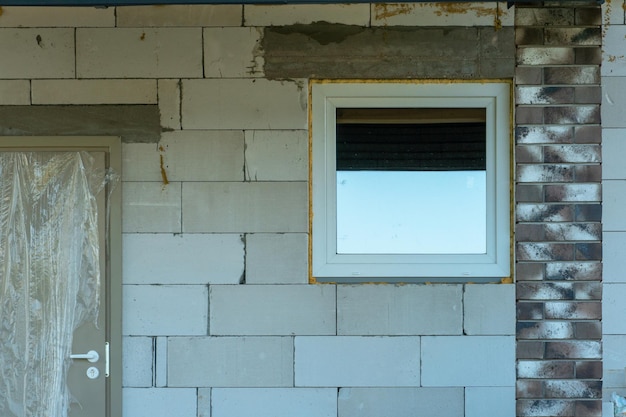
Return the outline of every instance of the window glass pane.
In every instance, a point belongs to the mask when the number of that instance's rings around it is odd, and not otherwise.
[[[337,197],[337,254],[486,254],[486,206],[487,198],[486,175],[486,141],[485,110],[468,108],[458,109],[381,109],[368,108],[364,109],[338,109],[336,137]]]

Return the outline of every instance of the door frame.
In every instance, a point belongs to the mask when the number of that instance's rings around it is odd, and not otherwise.
[[[108,184],[103,191],[109,196],[106,200],[109,215],[107,227],[108,235],[106,251],[107,255],[105,277],[106,333],[106,339],[109,343],[109,364],[110,374],[106,382],[106,417],[113,417],[122,416],[122,227],[121,206],[122,186],[121,177],[122,169],[121,138],[110,136],[0,136],[0,152],[17,151],[31,152],[44,151],[96,151],[105,152],[107,167],[113,170],[119,177],[119,182],[111,189]]]

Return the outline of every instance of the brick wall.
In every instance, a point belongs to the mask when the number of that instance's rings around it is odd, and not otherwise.
[[[598,5],[578,3],[572,6],[560,5],[552,7],[516,6],[515,31],[517,50],[516,89],[516,173],[517,339],[517,416],[601,416],[602,374],[601,320],[602,316],[601,187],[600,111],[601,9]]]

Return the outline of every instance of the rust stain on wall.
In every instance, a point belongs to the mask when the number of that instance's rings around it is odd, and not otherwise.
[[[375,15],[376,19],[384,19],[399,15],[409,14],[415,9],[416,5],[414,4],[388,4],[376,4],[374,7]]]
[[[446,3],[440,2],[431,4],[436,8],[435,14],[439,16],[446,16],[454,14],[464,14],[473,13],[476,17],[493,16],[494,20],[494,27],[499,30],[502,26],[501,19],[503,12],[500,8],[499,2],[494,5],[496,6],[487,6],[463,3]],[[425,7],[424,3],[419,6]]]
[[[160,160],[160,171],[162,179],[163,185],[168,185],[169,183],[167,173],[165,169],[164,158],[164,154],[165,150],[163,146],[159,146],[160,156],[159,154]]]

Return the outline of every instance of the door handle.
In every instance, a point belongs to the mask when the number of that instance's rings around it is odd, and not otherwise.
[[[85,359],[92,363],[98,362],[99,358],[99,354],[94,350],[90,350],[90,351],[84,354],[70,354],[70,358],[73,359]]]

